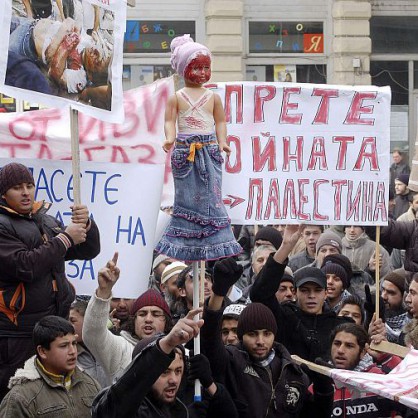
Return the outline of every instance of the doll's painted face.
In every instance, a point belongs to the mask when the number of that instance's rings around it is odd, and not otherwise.
[[[190,62],[185,71],[184,75],[184,79],[196,85],[200,85],[204,84],[210,80],[211,76],[211,60],[209,56],[203,54],[198,56]]]

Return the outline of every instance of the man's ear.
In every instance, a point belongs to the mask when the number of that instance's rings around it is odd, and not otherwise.
[[[368,351],[369,347],[369,345],[370,344],[366,343],[364,348],[363,349],[360,353],[360,360],[362,360],[365,355]]]
[[[39,358],[44,359],[44,361],[47,357],[47,350],[43,347],[40,345],[39,344],[36,348],[37,356],[38,354]]]

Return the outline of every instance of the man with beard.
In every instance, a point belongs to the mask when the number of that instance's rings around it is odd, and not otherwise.
[[[202,402],[196,402],[189,406],[185,405],[183,401],[177,397],[185,370],[185,356],[183,344],[197,336],[203,320],[194,321],[193,317],[201,312],[201,308],[189,311],[186,317],[179,320],[168,335],[151,337],[138,343],[133,353],[133,360],[121,377],[111,386],[101,392],[94,401],[92,414],[93,418],[144,418],[159,417],[182,418],[190,417],[195,418],[205,417],[210,418],[224,416],[230,418],[238,418],[237,413],[231,398],[223,386],[213,380],[208,360],[203,355],[196,355],[190,359],[189,378],[194,379],[199,379],[205,390]]]
[[[132,359],[132,353],[136,344],[142,339],[150,337],[156,334],[169,331],[172,327],[170,310],[162,295],[153,289],[149,289],[137,298],[133,304],[131,312],[133,322],[131,332],[121,331],[120,335],[115,335],[107,328],[109,311],[113,288],[120,276],[120,271],[117,265],[118,253],[115,253],[113,259],[108,262],[105,267],[99,270],[98,277],[98,287],[89,301],[83,324],[83,339],[85,344],[99,363],[103,366],[108,378],[112,381],[127,367]]]
[[[332,341],[331,350],[331,366],[337,369],[350,370],[369,373],[384,374],[382,370],[373,363],[373,358],[367,352],[367,346],[369,338],[366,331],[362,326],[351,323],[346,323],[336,327],[331,336]],[[335,387],[333,411],[332,417],[345,416],[352,411],[359,411],[356,413],[365,413],[367,410],[367,418],[382,417],[394,417],[399,416],[399,410],[403,409],[399,404],[371,393],[367,393],[360,397],[353,397],[350,391],[345,387]],[[401,361],[397,358],[398,363]]]
[[[385,309],[384,314],[387,340],[391,342],[397,342],[403,327],[409,322],[409,318],[403,303],[405,287],[405,279],[402,275],[395,272],[392,272],[385,276],[383,281],[381,294],[384,304]]]
[[[238,320],[237,334],[239,339],[239,345],[223,345],[219,329],[222,318],[222,308],[225,296],[230,286],[241,276],[242,268],[231,257],[217,262],[214,268],[213,294],[206,303],[203,316],[205,323],[201,330],[201,338],[202,350],[209,359],[215,380],[224,382],[236,405],[240,418],[259,417],[264,416],[270,418],[278,417],[282,418],[307,416],[312,417],[329,417],[333,392],[330,380],[319,375],[315,376],[314,385],[314,399],[309,398],[307,390],[309,379],[300,367],[294,363],[285,347],[274,340],[277,330],[277,323],[271,311],[264,304],[250,303],[241,313]]]

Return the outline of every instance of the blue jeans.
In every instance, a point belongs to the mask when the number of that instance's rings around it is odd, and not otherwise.
[[[10,28],[9,50],[18,54],[25,56],[30,59],[37,64],[40,61],[37,55],[34,41],[33,36],[33,31],[36,21],[32,19],[29,19],[20,17],[12,16]]]
[[[157,247],[157,251],[164,253],[176,259],[185,261],[208,260],[235,255],[241,252],[241,248],[234,238],[230,225],[230,221],[222,201],[222,166],[223,160],[215,135],[193,135],[183,136],[179,135],[171,157],[171,161],[175,190],[175,195],[173,215],[163,237]],[[196,148],[194,161],[188,160],[193,144],[201,144]]]

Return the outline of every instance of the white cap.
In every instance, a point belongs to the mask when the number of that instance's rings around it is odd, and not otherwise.
[[[231,304],[226,307],[223,312],[223,316],[240,316],[240,315],[246,306],[247,305],[241,304]]]
[[[155,270],[159,265],[160,264],[166,260],[170,259],[170,257],[164,254],[159,254],[155,259],[152,266],[152,270]]]
[[[175,261],[170,264],[166,266],[162,273],[161,280],[162,284],[169,280],[170,278],[184,270],[188,266],[184,263],[179,261]]]

